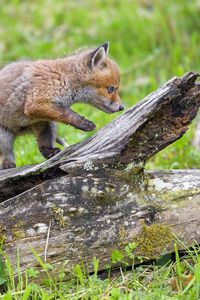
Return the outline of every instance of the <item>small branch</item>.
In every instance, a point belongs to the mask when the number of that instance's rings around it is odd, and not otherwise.
[[[44,257],[44,261],[46,264],[47,256],[47,252],[49,240],[50,231],[51,227],[51,220],[49,221],[49,225],[48,229],[46,242],[45,246]]]

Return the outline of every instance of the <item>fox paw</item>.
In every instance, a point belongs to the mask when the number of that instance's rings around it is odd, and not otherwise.
[[[48,159],[52,157],[61,151],[61,149],[55,147],[55,148],[50,147],[46,146],[41,146],[40,149],[40,151],[45,158]]]
[[[83,118],[78,125],[78,126],[75,127],[79,129],[80,129],[84,131],[93,131],[96,127],[94,123],[84,118]]]
[[[13,161],[9,160],[4,160],[2,163],[2,169],[9,169],[17,167],[16,166],[16,165]]]

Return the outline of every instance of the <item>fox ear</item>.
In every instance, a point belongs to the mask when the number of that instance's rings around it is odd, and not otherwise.
[[[109,48],[109,43],[107,42],[101,45],[93,51],[90,55],[90,66],[91,68],[95,66],[102,66],[105,61],[106,55],[108,54]]]
[[[106,55],[108,55],[109,49],[109,42],[108,41],[106,42],[99,47],[103,47],[105,51]]]

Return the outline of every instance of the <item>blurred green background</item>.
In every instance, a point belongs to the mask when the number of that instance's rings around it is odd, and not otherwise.
[[[127,109],[158,87],[164,82],[174,76],[179,76],[190,70],[200,72],[200,49],[199,45],[200,35],[200,1],[194,0],[167,1],[163,0],[140,0],[131,1],[125,0],[101,1],[97,0],[89,1],[84,0],[80,1],[54,0],[26,1],[15,0],[11,1],[1,0],[0,19],[0,62],[2,66],[12,61],[24,59],[53,58],[62,57],[71,53],[75,49],[87,46],[99,45],[105,41],[110,41],[110,54],[118,63],[122,72],[121,83],[121,96]],[[193,168],[200,167],[200,154],[192,148],[191,143],[194,130],[194,124],[183,138],[158,154],[148,164],[148,168]],[[17,139],[15,146],[17,165],[21,165],[39,162],[43,160],[37,148],[34,138],[30,136],[26,136]],[[73,107],[76,111],[93,121],[97,126],[97,130],[117,116],[118,115],[108,115],[94,108],[80,104]],[[81,141],[91,134],[85,133],[60,124],[59,129],[59,134],[66,139],[69,144]]]

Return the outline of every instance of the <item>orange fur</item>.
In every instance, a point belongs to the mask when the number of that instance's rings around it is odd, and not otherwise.
[[[91,122],[70,109],[70,106],[77,102],[87,103],[108,113],[112,113],[123,109],[118,92],[120,79],[119,70],[116,63],[108,57],[108,42],[96,48],[86,50],[68,57],[51,60],[41,60],[30,62],[21,62],[11,63],[0,71],[0,152],[4,167],[8,167],[13,166],[14,162],[13,143],[15,137],[23,132],[31,132],[36,136],[39,148],[43,155],[48,158],[58,152],[58,149],[53,146],[56,138],[52,122],[61,122],[68,124],[85,131],[93,130],[96,126]],[[108,93],[110,87],[114,90]]]

